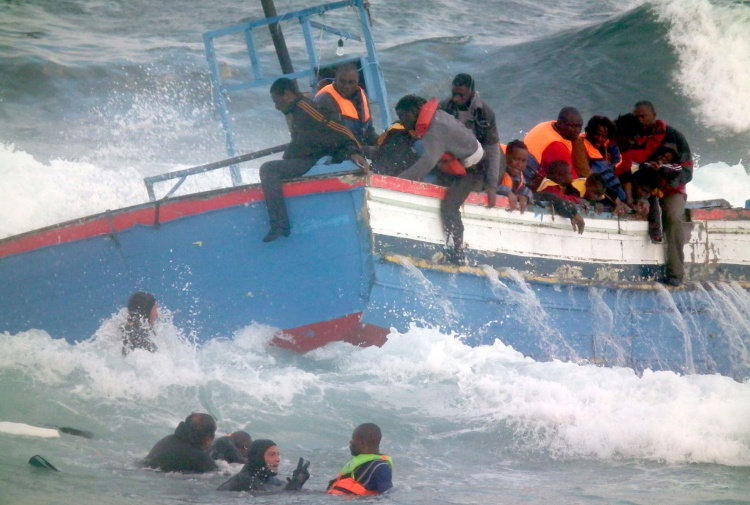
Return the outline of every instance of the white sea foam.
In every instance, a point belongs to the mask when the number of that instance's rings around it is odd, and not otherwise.
[[[692,182],[687,186],[688,197],[690,201],[717,199],[724,199],[731,203],[733,207],[744,208],[746,200],[750,200],[750,174],[745,167],[741,164],[731,166],[725,163],[712,163],[704,166],[700,166],[695,169]]]
[[[546,451],[559,458],[639,459],[672,463],[714,463],[743,466],[750,464],[750,428],[746,421],[750,413],[750,384],[742,384],[721,376],[682,376],[669,372],[647,372],[638,378],[631,369],[585,366],[561,362],[539,363],[523,357],[497,340],[494,345],[471,348],[462,344],[459,339],[430,330],[412,328],[406,335],[392,334],[384,347],[359,350],[353,355],[351,349],[341,349],[346,373],[361,374],[361,363],[367,362],[370,373],[357,384],[375,398],[383,398],[391,409],[414,408],[429,417],[463,419],[462,428],[489,432],[510,425],[519,444],[532,451]]]
[[[710,126],[735,132],[750,132],[750,40],[750,6],[745,2],[712,2],[708,0],[649,0],[659,19],[669,24],[669,29],[666,38],[675,49],[679,60],[679,71],[676,76],[680,89],[689,97],[696,101],[697,116]]]

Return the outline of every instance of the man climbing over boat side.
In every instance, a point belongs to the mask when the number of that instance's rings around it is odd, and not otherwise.
[[[532,190],[536,190],[546,174],[549,164],[555,161],[563,161],[569,164],[573,170],[573,179],[581,177],[587,177],[591,172],[588,159],[600,157],[599,152],[592,146],[584,142],[580,135],[583,125],[583,121],[580,113],[575,107],[565,107],[560,110],[557,120],[540,123],[531,129],[523,139],[533,160],[530,157],[526,175],[527,183]]]
[[[279,78],[271,86],[270,93],[276,109],[287,116],[291,137],[291,141],[284,153],[282,159],[266,162],[260,167],[260,177],[272,228],[262,241],[270,242],[282,236],[289,236],[291,230],[287,211],[282,191],[282,184],[284,180],[300,177],[310,170],[320,158],[330,155],[334,164],[349,159],[364,169],[369,169],[369,164],[362,155],[361,146],[351,131],[340,123],[329,119],[308,99],[298,92],[293,82],[287,78]]]
[[[663,193],[659,200],[662,211],[663,228],[667,246],[665,277],[659,280],[667,285],[678,286],[684,282],[685,275],[684,262],[684,247],[686,240],[684,225],[685,206],[687,199],[686,184],[692,180],[693,162],[689,146],[683,134],[657,118],[655,108],[651,102],[643,100],[635,103],[633,113],[640,121],[642,128],[640,136],[636,138],[630,153],[631,159],[643,169],[656,171],[659,179],[659,190]],[[657,162],[658,148],[667,145],[671,146],[677,156],[663,169]]]
[[[364,149],[375,146],[378,138],[373,127],[366,93],[359,84],[359,72],[355,64],[347,63],[337,67],[334,82],[325,86],[317,92],[314,102],[319,108],[328,113],[330,118],[340,122],[352,132]]]
[[[452,82],[451,97],[445,99],[439,103],[440,109],[452,115],[472,131],[484,150],[484,154],[480,163],[480,170],[484,171],[485,175],[484,187],[487,195],[488,207],[494,207],[496,198],[496,191],[500,178],[500,159],[499,136],[494,112],[490,106],[480,98],[479,94],[475,89],[475,82],[472,76],[464,72],[455,76]],[[441,171],[438,175],[438,181],[443,185],[449,186],[455,176],[447,174]]]
[[[464,227],[461,218],[460,207],[472,191],[482,188],[485,180],[485,173],[480,163],[484,153],[481,145],[472,132],[454,117],[438,108],[437,100],[433,98],[429,101],[415,95],[406,95],[400,99],[396,106],[396,111],[401,122],[408,130],[414,130],[416,135],[421,141],[423,153],[417,161],[397,176],[416,181],[421,180],[437,165],[441,171],[457,176],[447,189],[445,197],[441,202],[440,209],[443,226],[447,237],[453,240],[453,247],[446,250],[447,259],[451,263],[459,265],[465,263],[463,244]]]
[[[202,413],[192,413],[184,421],[180,422],[173,434],[165,437],[156,443],[144,460],[145,467],[157,468],[164,472],[178,472],[201,473],[217,470],[217,466],[207,451],[214,440],[216,425],[214,418],[208,414]]]
[[[327,493],[336,495],[353,496],[371,496],[383,493],[392,488],[392,461],[390,457],[380,453],[379,447],[382,436],[380,428],[375,423],[365,423],[356,427],[352,434],[350,442],[350,452],[353,457],[346,463],[337,477],[329,482]]]
[[[122,351],[123,357],[136,349],[142,349],[151,352],[156,352],[158,348],[152,340],[154,334],[153,326],[158,317],[158,310],[155,298],[152,294],[144,292],[136,292],[129,298],[127,306],[127,322],[121,327],[122,339]]]

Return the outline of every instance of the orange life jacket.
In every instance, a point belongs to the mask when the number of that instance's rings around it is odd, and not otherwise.
[[[358,465],[351,469],[351,473],[346,474],[340,473],[334,481],[329,486],[326,494],[341,495],[368,496],[378,495],[378,491],[371,491],[366,489],[361,483],[354,479],[354,470],[360,466]],[[369,463],[372,461],[377,461],[375,455],[362,455],[358,457],[365,457],[363,464]],[[381,455],[379,459],[386,463],[390,464],[389,457],[385,455]]]
[[[512,179],[508,173],[506,172],[503,176],[501,183],[501,185],[509,188],[513,191],[513,183]],[[525,182],[523,174],[520,175],[520,180],[519,187],[524,186]]]
[[[328,93],[336,102],[339,107],[342,116],[363,122],[366,122],[370,120],[370,115],[368,102],[364,91],[360,86],[359,90],[361,97],[363,106],[364,118],[360,118],[356,108],[350,100],[345,98],[338,93],[332,84],[328,84],[319,90],[315,97],[317,97],[324,93]]]
[[[421,107],[415,128],[416,135],[420,139],[424,136],[438,108],[438,101],[433,96],[426,104]],[[441,157],[437,167],[442,171],[451,175],[462,176],[466,176],[466,169],[461,162],[449,153],[444,153]]]
[[[549,121],[538,124],[529,131],[525,137],[524,140],[529,152],[537,161],[541,163],[543,151],[553,142],[562,142],[572,154],[572,142],[562,137],[554,128],[555,121]],[[601,153],[587,140],[584,143],[587,154],[590,159],[602,159]]]

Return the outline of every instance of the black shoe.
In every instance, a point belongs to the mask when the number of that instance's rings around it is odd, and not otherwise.
[[[445,257],[447,262],[451,264],[459,266],[466,265],[466,260],[462,249],[447,249],[445,252]]]
[[[282,236],[288,237],[290,234],[290,230],[276,230],[272,229],[262,240],[266,243],[271,242]]]
[[[659,282],[665,285],[675,287],[680,287],[683,283],[683,279],[679,277],[671,275],[667,275],[659,280]]]

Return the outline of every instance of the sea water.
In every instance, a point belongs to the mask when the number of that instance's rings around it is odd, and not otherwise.
[[[40,330],[0,335],[0,420],[92,430],[95,439],[67,436],[50,440],[0,434],[0,504],[235,503],[340,503],[321,492],[347,458],[352,427],[367,420],[378,423],[385,433],[381,449],[393,457],[395,490],[384,501],[409,504],[548,504],[750,504],[750,382],[725,377],[645,372],[560,362],[537,363],[498,342],[470,349],[459,335],[414,326],[404,334],[393,333],[384,347],[362,349],[337,343],[301,356],[267,346],[275,329],[253,325],[199,347],[172,323],[166,306],[159,327],[159,354],[136,352],[123,360],[115,334],[119,313],[74,346]],[[697,160],[694,180],[687,188],[691,199],[724,198],[739,207],[750,197],[750,7],[747,2],[723,0],[584,1],[373,0],[371,11],[391,105],[404,93],[444,97],[456,72],[473,73],[481,96],[496,110],[502,141],[519,138],[539,121],[553,119],[563,105],[577,106],[585,117],[626,113],[638,99],[652,100],[660,117],[686,134]],[[214,113],[201,33],[263,15],[259,2],[210,2],[37,0],[0,3],[0,237],[147,200],[143,177],[225,158],[224,138]],[[193,410],[215,415],[221,434],[244,428],[255,438],[274,438],[283,453],[281,476],[289,475],[300,455],[313,461],[305,493],[268,497],[216,492],[215,488],[239,468],[224,464],[218,474],[199,476],[165,475],[139,468],[136,462]],[[264,91],[236,99],[231,105],[239,153],[287,142],[286,125]],[[724,315],[739,352],[747,351],[747,293],[729,287],[698,294],[708,309]],[[228,185],[228,173],[220,171],[187,182],[178,194]],[[529,314],[535,307],[521,281],[497,284],[496,289],[522,299]],[[243,73],[241,52],[232,47],[222,60],[223,71]],[[323,63],[335,61],[336,37],[318,37]],[[27,460],[40,453],[62,471],[56,474],[30,467]],[[276,0],[279,13],[310,5],[300,0]],[[249,164],[242,172],[245,182],[257,181],[257,165]],[[301,44],[289,38],[290,52],[297,59]],[[690,321],[675,322],[691,332]],[[602,310],[601,325],[612,319]]]

